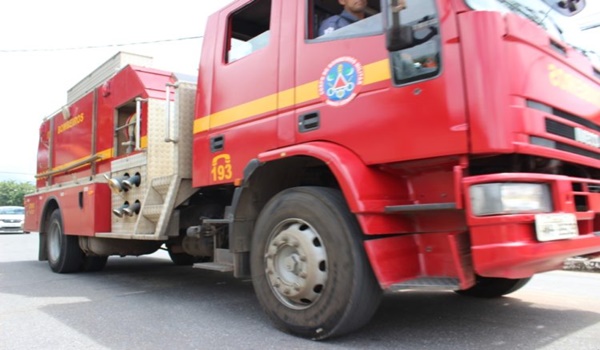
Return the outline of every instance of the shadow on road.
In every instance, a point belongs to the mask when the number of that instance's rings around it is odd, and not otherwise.
[[[274,329],[258,305],[250,281],[234,279],[232,276],[210,271],[174,266],[169,260],[150,257],[110,258],[106,270],[96,273],[69,274],[61,275],[52,273],[45,262],[25,261],[0,263],[0,295],[11,295],[37,305],[37,309],[108,348],[136,348],[142,341],[152,344],[151,348],[273,348],[305,349],[332,348],[462,349],[532,349],[541,348],[590,326],[600,323],[600,313],[561,308],[554,305],[534,304],[511,296],[497,299],[472,299],[449,292],[405,292],[386,295],[377,313],[365,328],[348,336],[320,343],[295,338]],[[0,317],[6,307],[0,303]]]

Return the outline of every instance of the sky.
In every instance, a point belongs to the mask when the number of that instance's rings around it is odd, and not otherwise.
[[[199,62],[202,39],[175,41],[149,45],[137,45],[77,50],[63,50],[59,49],[143,42],[200,36],[204,34],[207,17],[233,0],[113,0],[93,1],[71,0],[7,0],[0,3],[0,181],[13,180],[18,182],[33,181],[36,168],[39,129],[42,119],[52,114],[66,104],[68,90],[99,66],[121,50],[153,57],[153,67],[165,70],[196,75]]]
[[[118,52],[123,51],[152,56],[154,68],[197,75],[202,39],[183,40],[152,44],[121,46],[116,45],[200,36],[204,34],[207,16],[228,4],[233,0],[113,0],[93,1],[71,0],[8,0],[0,2],[0,131],[0,180],[32,181],[35,173],[39,126],[43,118],[53,114],[66,104],[68,90],[96,68]],[[588,0],[588,8],[580,14],[582,24],[600,23],[600,0]],[[586,41],[596,46],[596,51],[600,53],[600,28],[584,31]],[[79,48],[91,46],[102,48],[67,50],[61,50],[67,48]]]

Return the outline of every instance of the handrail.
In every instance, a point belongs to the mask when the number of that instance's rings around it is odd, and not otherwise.
[[[89,163],[93,163],[97,160],[103,158],[99,155],[94,155],[87,158],[72,164],[64,168],[59,169],[39,174],[37,174],[33,177],[38,178],[43,178],[51,176],[60,173],[66,172],[73,169],[80,167]]]
[[[141,140],[140,142],[141,134],[141,103],[146,101],[148,100],[139,97],[135,99],[136,103],[136,125],[135,129],[136,133],[135,138],[135,150],[137,151],[141,149]]]
[[[171,136],[171,111],[170,88],[173,87],[176,89],[178,86],[178,84],[173,84],[167,83],[166,86],[166,96],[165,100],[166,104],[166,130],[165,134],[166,134],[164,141],[167,142],[171,142],[175,143],[179,142],[177,137],[173,138]]]

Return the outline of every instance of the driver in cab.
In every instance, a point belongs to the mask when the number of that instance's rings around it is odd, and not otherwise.
[[[323,21],[319,28],[318,36],[328,34],[336,30],[359,21],[367,17],[366,16],[367,0],[338,0],[339,4],[343,6],[343,11],[338,15],[332,16]],[[398,2],[393,11],[399,11],[406,8],[406,0],[398,0]]]

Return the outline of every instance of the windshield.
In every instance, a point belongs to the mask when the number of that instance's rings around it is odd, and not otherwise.
[[[549,6],[541,0],[467,0],[468,5],[474,9],[479,10],[484,10],[499,11],[504,13],[509,12],[515,13],[531,20],[543,28],[553,37],[567,43],[590,57],[591,59],[596,60],[593,53],[594,49],[591,42],[586,40],[579,27],[579,23],[577,16],[571,17],[564,16],[555,11]]]

